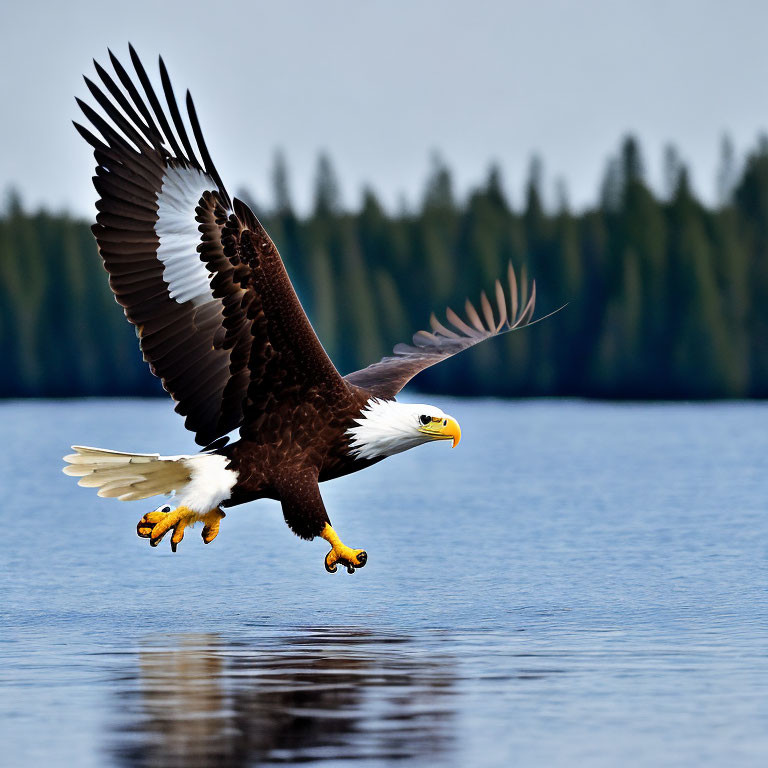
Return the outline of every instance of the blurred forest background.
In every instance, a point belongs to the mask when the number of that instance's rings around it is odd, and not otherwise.
[[[338,179],[327,156],[319,159],[313,212],[300,218],[292,206],[286,162],[277,155],[273,175],[273,199],[268,205],[237,193],[253,205],[277,244],[299,294],[324,345],[342,373],[372,362],[427,324],[430,310],[441,316],[446,305],[461,309],[466,295],[474,300],[504,272],[508,260],[537,280],[539,317],[567,302],[568,308],[533,328],[487,343],[423,374],[414,382],[420,389],[442,393],[507,396],[560,395],[612,398],[768,397],[768,139],[762,139],[744,161],[736,158],[730,142],[723,141],[717,205],[705,206],[693,195],[687,170],[671,147],[664,158],[665,189],[654,192],[646,182],[638,142],[628,137],[608,165],[598,205],[578,213],[571,211],[562,185],[552,201],[543,192],[541,163],[533,160],[523,203],[515,209],[506,199],[499,168],[491,168],[484,183],[461,202],[454,194],[450,169],[436,157],[419,207],[388,213],[368,188],[357,211],[342,209]],[[26,211],[18,197],[10,194],[0,217],[0,342],[2,346],[1,397],[159,394],[162,390],[141,359],[135,336],[113,299],[87,222],[60,214]]]

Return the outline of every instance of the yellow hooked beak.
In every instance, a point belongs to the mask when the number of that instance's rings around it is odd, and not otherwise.
[[[441,417],[433,417],[430,423],[419,427],[419,431],[428,436],[434,440],[445,440],[449,439],[453,440],[452,447],[456,447],[459,443],[461,438],[461,430],[457,421],[448,415]]]

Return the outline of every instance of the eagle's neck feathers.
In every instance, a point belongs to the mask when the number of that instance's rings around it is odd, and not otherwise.
[[[445,416],[441,410],[433,406],[422,404],[407,404],[372,397],[366,404],[355,421],[356,426],[349,428],[346,433],[350,442],[350,452],[357,459],[377,459],[397,454],[427,442],[431,439],[419,431],[420,415]]]

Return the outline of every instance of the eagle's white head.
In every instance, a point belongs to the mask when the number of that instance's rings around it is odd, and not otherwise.
[[[369,400],[355,421],[356,425],[347,431],[350,441],[351,452],[356,458],[369,459],[380,458],[393,455],[425,443],[437,440],[452,440],[453,448],[460,442],[461,431],[457,421],[435,406],[423,404],[408,404],[374,398]]]

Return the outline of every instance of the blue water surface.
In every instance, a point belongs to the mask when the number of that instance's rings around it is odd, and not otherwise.
[[[8,402],[0,405],[2,524],[0,543],[0,731],[3,766],[249,766],[267,764],[454,766],[765,766],[768,762],[768,404],[618,405],[560,401],[504,402],[426,398],[459,419],[465,438],[455,451],[442,444],[425,446],[323,487],[332,521],[347,545],[366,548],[370,562],[354,574],[324,572],[325,541],[303,542],[290,533],[275,502],[264,501],[231,510],[209,547],[191,530],[174,556],[166,542],[154,550],[134,533],[137,520],[156,504],[99,499],[59,471],[71,442],[125,450],[179,453],[195,448],[166,401]]]

